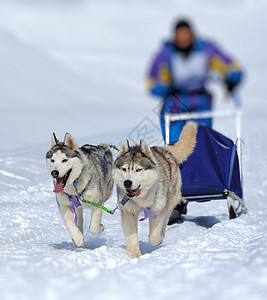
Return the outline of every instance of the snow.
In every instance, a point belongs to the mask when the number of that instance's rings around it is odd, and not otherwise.
[[[0,134],[1,138],[0,161],[0,298],[5,300],[22,299],[172,299],[265,299],[267,290],[267,183],[266,120],[267,105],[265,100],[267,89],[264,79],[267,66],[265,33],[267,4],[263,1],[201,1],[135,1],[66,1],[62,0],[52,1],[2,1],[0,3],[0,89],[1,93],[0,112]],[[188,15],[192,17],[199,32],[205,36],[216,39],[219,44],[239,58],[245,67],[247,75],[241,93],[244,104],[243,129],[243,164],[245,201],[250,213],[234,220],[229,220],[225,201],[189,204],[186,221],[168,227],[163,244],[157,247],[148,244],[148,225],[146,221],[139,224],[139,237],[142,256],[138,259],[132,259],[127,252],[120,222],[120,213],[103,215],[104,232],[98,236],[91,235],[88,230],[90,215],[89,211],[84,212],[85,245],[78,249],[70,238],[59,214],[52,189],[52,182],[45,165],[45,154],[49,146],[52,132],[56,132],[60,140],[68,130],[80,144],[87,143],[111,142],[118,145],[127,137],[134,141],[138,136],[138,130],[148,126],[152,143],[160,140],[158,117],[155,113],[158,102],[145,93],[144,80],[149,62],[162,40],[169,35],[172,22],[180,15]],[[232,122],[223,120],[215,123],[216,129],[230,136],[234,135]],[[114,208],[116,204],[116,190],[106,204],[108,208]]]

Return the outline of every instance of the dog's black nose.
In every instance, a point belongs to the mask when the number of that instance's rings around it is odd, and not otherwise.
[[[54,178],[58,177],[59,173],[57,170],[53,170],[51,173],[52,177]]]
[[[132,185],[132,181],[128,180],[125,180],[124,183],[125,188],[126,188],[130,189]]]

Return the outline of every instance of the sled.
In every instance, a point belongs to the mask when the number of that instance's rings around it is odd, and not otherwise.
[[[234,109],[215,111],[190,112],[175,114],[165,114],[166,144],[169,144],[169,138],[170,122],[208,118],[227,117],[234,117],[236,122],[236,141],[235,143],[230,139],[222,134],[204,125],[199,125],[198,127],[196,147],[194,151],[184,163],[180,165],[180,169],[182,178],[182,187],[181,191],[186,203],[194,201],[201,202],[225,199],[227,202],[229,217],[231,219],[235,218],[247,212],[244,200],[243,193],[242,159],[241,136],[241,122],[242,112],[241,107],[236,99]]]

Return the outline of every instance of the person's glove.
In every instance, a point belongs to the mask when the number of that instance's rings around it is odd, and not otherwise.
[[[171,85],[168,92],[171,93],[171,92],[177,94],[181,93],[181,89],[177,88],[175,88],[172,86]]]
[[[231,71],[228,75],[225,81],[226,88],[229,93],[232,93],[233,91],[240,82],[242,78],[242,72],[238,70],[236,71]]]
[[[232,93],[234,89],[235,89],[238,84],[239,83],[234,83],[228,82],[226,81],[225,83],[227,91],[230,93]]]

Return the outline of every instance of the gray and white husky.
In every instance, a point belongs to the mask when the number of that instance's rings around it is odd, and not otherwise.
[[[99,234],[105,229],[101,223],[102,210],[96,207],[78,200],[85,199],[101,205],[110,197],[113,188],[112,169],[112,154],[107,145],[101,145],[95,146],[89,145],[85,145],[79,148],[71,135],[66,132],[64,142],[59,142],[54,133],[52,136],[52,141],[50,149],[46,155],[47,167],[54,181],[56,197],[60,213],[71,236],[77,246],[82,246],[84,242],[83,229],[83,214],[82,207],[91,208],[91,217],[90,232],[93,234]]]
[[[181,199],[181,176],[178,164],[186,160],[193,150],[196,142],[196,123],[192,122],[188,122],[184,127],[181,133],[179,141],[173,145],[169,145],[165,147],[149,147],[144,140],[140,140],[140,146],[130,147],[127,139],[123,144],[114,163],[113,170],[113,177],[117,184],[118,200],[120,204],[122,226],[128,250],[135,257],[139,257],[141,254],[139,246],[137,228],[138,216],[143,209],[145,214],[145,218],[149,217],[149,240],[151,244],[156,245],[161,244],[165,235],[165,230],[170,216],[174,208]],[[126,199],[126,203],[120,200]]]

